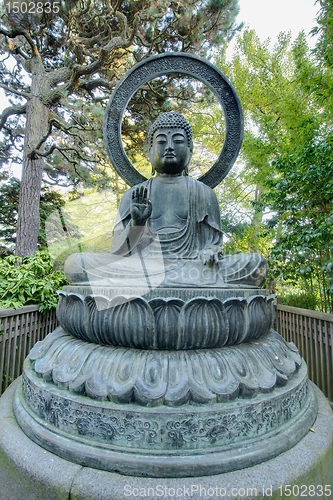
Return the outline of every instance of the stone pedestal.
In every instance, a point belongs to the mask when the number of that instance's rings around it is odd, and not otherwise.
[[[274,485],[264,481],[259,490],[258,473],[269,464],[280,467],[279,459],[310,439],[309,430],[316,425],[318,390],[309,385],[306,366],[293,343],[288,343],[271,328],[273,320],[272,297],[253,293],[254,289],[183,289],[173,296],[170,290],[157,290],[147,297],[106,289],[92,295],[91,289],[74,287],[61,292],[57,311],[60,327],[34,346],[25,362],[21,383],[2,398],[11,427],[11,432],[22,434],[28,450],[50,452],[56,471],[67,470],[57,478],[47,472],[45,477],[36,463],[22,467],[22,477],[38,476],[38,496],[21,496],[23,500],[60,498],[64,489],[70,491],[70,498],[85,499],[167,496],[182,496],[197,498],[237,497],[232,493],[239,489],[238,497],[259,498]],[[327,445],[332,442],[332,413],[325,412],[326,428],[329,433],[328,441],[321,449],[321,466],[309,461],[305,487],[312,485],[309,474],[329,482],[330,472],[323,473],[322,464],[331,458]],[[20,452],[7,442],[3,446],[2,474],[6,474],[6,462],[12,453]],[[288,483],[291,472],[283,469],[281,483],[273,487],[278,495]],[[112,496],[102,496],[111,480]],[[73,487],[80,476],[80,486],[76,498]],[[67,484],[68,472],[73,470],[73,483]],[[249,483],[244,482],[244,471],[248,471]],[[300,448],[298,459],[303,460],[304,449]],[[86,481],[92,486],[90,491],[83,486]],[[242,493],[253,488],[252,496]]]
[[[123,404],[93,400],[85,396],[72,395],[37,377],[27,361],[24,373],[23,386],[19,387],[14,398],[14,410],[17,421],[27,436],[44,448],[64,458],[86,466],[138,476],[163,477],[194,477],[221,473],[244,468],[267,460],[287,450],[299,441],[313,424],[317,413],[317,403],[312,390],[308,385],[306,366],[304,362],[298,371],[286,385],[276,388],[270,394],[260,393],[253,398],[222,403],[195,405],[188,404],[175,407],[159,406],[149,408],[127,403]]]
[[[318,499],[331,498],[333,461],[333,415],[327,400],[319,390],[311,384],[318,402],[318,415],[312,426],[313,432],[306,428],[304,437],[294,447],[275,458],[255,466],[214,476],[201,476],[193,478],[144,478],[118,474],[83,466],[66,460],[42,448],[29,439],[19,427],[13,413],[13,399],[20,381],[18,380],[10,386],[0,400],[0,468],[1,500],[101,500],[123,500],[127,498],[170,498],[203,500],[223,498],[229,500],[239,498],[256,499],[311,498]],[[286,496],[285,492],[288,485],[294,486],[294,494]],[[309,495],[311,484],[314,488]],[[320,495],[322,485],[324,494]]]

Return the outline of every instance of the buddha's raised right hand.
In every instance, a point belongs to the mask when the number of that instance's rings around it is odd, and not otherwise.
[[[131,198],[130,211],[132,220],[131,223],[132,226],[144,226],[146,222],[150,216],[152,212],[152,205],[150,201],[147,197],[147,189],[142,186],[134,189],[133,190]]]

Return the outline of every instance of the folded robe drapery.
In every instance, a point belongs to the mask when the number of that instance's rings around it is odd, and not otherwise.
[[[117,215],[111,253],[83,253],[70,255],[65,264],[65,272],[69,281],[76,283],[96,283],[119,286],[120,285],[145,287],[168,286],[224,286],[228,284],[240,284],[259,286],[265,280],[267,263],[260,254],[253,253],[222,256],[216,265],[203,265],[200,256],[200,251],[213,245],[220,246],[222,242],[222,235],[219,206],[215,193],[206,185],[187,176],[186,185],[189,203],[187,219],[181,229],[158,233],[153,226],[152,218],[148,220],[145,226],[131,226],[130,206],[133,188],[127,191],[122,198]],[[149,199],[154,177],[140,184],[147,189],[147,196]]]

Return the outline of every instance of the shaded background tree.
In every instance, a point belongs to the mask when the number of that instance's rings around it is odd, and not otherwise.
[[[19,201],[20,181],[14,177],[0,185],[0,205],[1,209],[0,214],[0,257],[9,255],[14,253],[16,237],[16,230]],[[47,241],[45,231],[45,223],[48,217],[55,211],[61,212],[61,207],[65,206],[65,199],[60,193],[47,187],[43,186],[41,189],[39,206],[40,208],[40,226],[38,236],[38,250],[45,250],[47,246]]]

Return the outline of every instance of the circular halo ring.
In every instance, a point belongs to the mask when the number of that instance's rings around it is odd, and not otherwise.
[[[218,185],[226,176],[232,167],[238,155],[242,143],[243,133],[243,117],[241,104],[234,88],[225,75],[209,62],[191,54],[170,52],[153,56],[140,62],[130,69],[118,83],[112,93],[106,108],[104,119],[104,140],[109,157],[112,164],[120,176],[131,186],[142,182],[147,179],[135,169],[126,154],[122,144],[121,131],[123,115],[128,103],[132,97],[142,85],[162,75],[181,74],[194,77],[209,86],[218,98],[224,113],[226,125],[225,137],[223,147],[219,156],[214,164],[199,180],[212,188]]]

